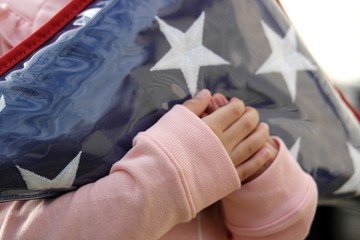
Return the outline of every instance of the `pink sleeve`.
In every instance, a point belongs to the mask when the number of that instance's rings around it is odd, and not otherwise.
[[[0,7],[0,56],[22,41],[44,24],[67,4],[71,0],[33,0],[29,1],[17,0],[1,0]]]
[[[196,116],[184,107],[178,104],[156,124],[145,132],[138,134],[134,141],[134,147],[121,160],[114,164],[109,175],[92,184],[84,186],[77,190],[52,199],[0,203],[0,239],[128,239],[158,239],[175,225],[192,219],[199,211],[237,189],[240,185],[236,171],[228,155],[220,142],[208,127]]]
[[[270,239],[278,240],[283,239],[304,239],[309,230],[316,210],[317,202],[317,187],[311,176],[304,172],[296,161],[291,155],[282,141],[278,138],[274,138],[278,143],[280,147],[279,152],[277,157],[270,167],[260,176],[254,180],[245,184],[238,190],[231,194],[222,201],[225,214],[226,222],[228,229],[233,233],[233,239],[254,239],[258,240],[263,239],[269,240]]]

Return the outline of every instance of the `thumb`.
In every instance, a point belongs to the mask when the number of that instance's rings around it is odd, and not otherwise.
[[[209,105],[212,99],[210,91],[206,89],[203,89],[196,94],[195,97],[184,102],[183,105],[191,111],[198,116],[202,115],[205,111],[206,109]]]

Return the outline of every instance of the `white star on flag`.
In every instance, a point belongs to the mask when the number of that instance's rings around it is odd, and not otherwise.
[[[351,143],[348,142],[347,145],[353,165],[354,171],[352,175],[339,189],[334,192],[334,194],[340,194],[352,192],[355,192],[355,196],[356,196],[360,195],[360,151],[354,147]]]
[[[292,101],[294,101],[296,97],[296,78],[297,71],[302,70],[316,70],[316,66],[312,64],[309,60],[304,57],[301,53],[297,52],[297,45],[295,33],[293,27],[290,28],[286,35],[283,39],[277,34],[265,23],[262,20],[261,23],[265,34],[269,42],[272,52],[270,56],[256,72],[256,74],[262,74],[274,72],[278,72],[281,73],[287,85]]]
[[[300,146],[301,138],[298,138],[291,148],[290,151],[291,154],[296,161],[298,159],[298,155],[300,150]]]
[[[77,156],[52,180],[36,174],[28,170],[22,168],[17,165],[16,166],[19,170],[29,190],[41,190],[45,189],[64,188],[71,188],[75,179],[80,159],[81,153],[83,152],[79,152]]]
[[[6,106],[6,104],[5,100],[4,95],[1,95],[0,100],[0,112],[2,112],[2,111]]]
[[[202,66],[227,65],[230,63],[202,45],[203,29],[205,17],[205,13],[203,12],[187,31],[184,33],[177,29],[170,26],[156,16],[156,19],[160,25],[160,29],[163,33],[170,44],[171,48],[149,71],[176,69],[181,69],[190,92],[193,97],[197,90],[199,68]]]

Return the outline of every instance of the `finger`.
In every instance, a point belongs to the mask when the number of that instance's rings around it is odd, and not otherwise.
[[[213,96],[214,101],[216,102],[219,107],[221,107],[226,105],[230,102],[228,100],[223,94],[219,93],[215,93]]]
[[[225,96],[223,94],[219,93],[215,93],[212,97],[211,101],[209,105],[205,111],[201,116],[201,118],[202,118],[212,113],[218,109],[219,108],[229,103],[229,102]]]
[[[269,133],[267,125],[263,123],[262,123],[258,125],[258,126],[255,130],[255,131],[242,141],[234,147],[234,149],[230,151],[230,156],[233,161],[234,165],[237,166],[241,164],[254,155],[257,151],[265,146],[266,142],[269,137]]]
[[[275,140],[274,139],[270,137],[267,142],[268,142],[273,148],[278,149],[279,147]]]
[[[184,102],[183,105],[189,109],[191,111],[198,116],[200,116],[203,114],[210,103],[211,101],[211,94],[209,90],[205,89],[203,89],[195,95],[195,97]]]
[[[278,151],[277,149],[272,146],[269,142],[266,142],[264,149],[265,148],[269,150],[269,158],[263,166],[253,174],[250,177],[246,178],[245,182],[243,182],[243,183],[251,181],[259,176],[269,168],[269,167],[275,159],[277,155]],[[261,151],[262,149],[258,150]]]
[[[264,148],[263,148],[255,154],[249,159],[245,162],[236,168],[240,180],[243,184],[249,181],[250,177],[253,175],[263,167],[268,162],[270,157],[270,153],[268,149]]]
[[[210,102],[203,115],[201,116],[203,117],[208,115],[212,113],[218,109],[219,109],[220,106],[217,103],[213,97],[212,96]]]
[[[278,149],[277,144],[275,147],[267,141],[265,145],[265,149],[266,148],[269,150],[270,154],[270,159],[273,160],[277,157],[278,151]]]
[[[245,106],[243,102],[240,100],[236,98],[231,98],[230,103],[220,108],[216,111],[209,115],[203,118],[203,120],[215,133],[222,132],[226,129],[235,121],[239,118],[241,117],[245,110]]]
[[[231,151],[233,147],[234,147],[256,129],[259,123],[259,119],[260,119],[258,112],[253,108],[246,108],[244,114],[224,131],[224,141],[228,140],[229,142],[233,143],[230,149]]]

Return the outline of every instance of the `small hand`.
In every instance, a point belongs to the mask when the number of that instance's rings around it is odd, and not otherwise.
[[[269,137],[264,147],[254,154],[251,158],[255,158],[262,157],[268,153],[264,152],[262,152],[268,150],[270,155],[269,159],[259,170],[249,177],[242,181],[243,184],[252,180],[261,175],[271,164],[275,159],[277,156],[279,148],[278,144],[270,137]],[[214,103],[210,105],[212,105],[212,107],[207,109],[208,110],[207,114],[208,114],[214,111],[218,108],[230,103],[224,95],[219,93],[215,93],[212,98]]]
[[[270,159],[270,151],[264,146],[269,138],[269,131],[267,125],[263,123],[259,123],[259,113],[253,108],[245,107],[243,102],[236,98],[230,100],[229,104],[223,106],[217,110],[203,118],[203,121],[210,127],[220,140],[229,154],[238,173],[239,177],[242,182],[249,178],[260,170]]]
[[[202,119],[214,132],[224,146],[237,169],[240,180],[244,181],[261,170],[269,160],[271,156],[270,150],[264,146],[269,138],[269,133],[267,125],[259,122],[259,114],[254,108],[246,107],[242,101],[236,98],[231,99],[229,103],[222,94],[215,94],[211,97],[209,90],[201,90],[196,97],[185,102],[184,106],[188,108],[198,116],[203,116]]]

